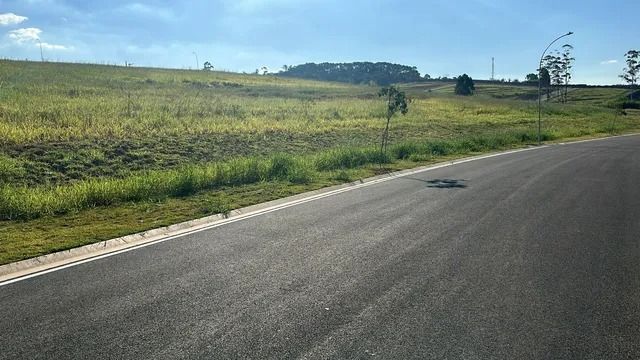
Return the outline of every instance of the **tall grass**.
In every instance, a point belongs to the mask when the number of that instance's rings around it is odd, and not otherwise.
[[[535,138],[535,134],[527,131],[512,131],[476,136],[467,136],[455,139],[414,142],[404,142],[391,146],[388,154],[383,154],[376,148],[346,148],[334,149],[309,156],[295,156],[284,154],[275,154],[266,158],[250,157],[233,159],[229,161],[198,166],[194,165],[166,171],[151,171],[137,174],[121,179],[92,179],[68,185],[51,187],[14,187],[7,185],[0,187],[0,219],[30,219],[48,215],[62,214],[92,207],[113,205],[118,203],[143,201],[163,198],[188,196],[199,191],[227,186],[237,186],[267,181],[287,181],[293,183],[308,183],[313,181],[319,172],[355,168],[372,164],[385,163],[408,159],[430,159],[434,157],[499,149],[529,141]],[[543,133],[544,140],[553,139],[555,135],[548,133]]]
[[[0,61],[0,76],[3,80],[0,107],[0,219],[26,219],[81,210],[86,208],[168,197],[186,196],[202,190],[272,181],[307,183],[314,181],[319,173],[402,160],[425,161],[435,157],[492,150],[534,140],[536,136],[530,131],[536,110],[533,102],[491,99],[486,97],[459,98],[444,94],[423,96],[423,91],[416,91],[409,114],[393,119],[392,131],[395,138],[411,140],[391,146],[388,154],[381,154],[376,148],[364,147],[378,137],[383,126],[384,105],[372,87],[214,72],[124,68],[105,66]],[[543,140],[637,127],[632,117],[624,118],[614,109],[596,105],[617,97],[616,93],[603,90],[589,93],[594,99],[579,105],[544,104],[545,132]],[[138,149],[168,139],[189,140],[193,137],[215,138],[211,151],[199,158],[191,157],[192,148],[181,143],[166,150],[188,154],[182,157],[163,156],[171,168],[162,170],[163,161],[136,162]],[[230,158],[236,149],[228,144],[243,137],[251,140],[273,138],[272,142],[295,143],[296,147],[251,148],[246,154],[268,154],[274,151],[311,152],[344,144],[348,146],[302,156],[275,154],[265,157]],[[64,184],[47,185],[46,174],[55,171],[63,173]],[[130,149],[108,148],[105,142],[139,142]],[[103,167],[113,168],[122,165],[122,172],[107,172],[112,178],[99,178]],[[36,178],[31,187],[16,186],[20,177]],[[88,144],[85,156],[81,147],[64,146],[78,143]],[[224,161],[197,165],[203,159],[220,159]],[[121,149],[118,161],[110,162]]]
[[[288,181],[294,183],[307,183],[313,180],[314,173],[310,164],[305,159],[282,154],[277,154],[265,159],[253,158],[238,158],[227,162],[211,164],[203,166],[187,166],[179,169],[166,171],[153,171],[134,175],[121,179],[93,179],[76,183],[71,185],[51,187],[14,187],[7,185],[0,187],[0,219],[27,219],[65,213],[91,207],[112,205],[117,203],[141,201],[169,197],[187,196],[202,190],[230,186],[235,186],[266,181]]]
[[[125,68],[84,65],[0,61],[0,76],[3,80],[3,90],[0,97],[0,139],[17,144],[86,140],[145,138],[165,136],[244,134],[301,133],[323,134],[344,130],[378,132],[383,125],[384,105],[375,95],[377,88],[263,76],[191,71]],[[423,93],[416,93],[409,115],[394,119],[394,124],[421,131],[430,130],[445,134],[444,128],[490,124],[494,126],[507,127],[527,119],[534,119],[535,108],[531,102],[493,99],[489,97],[455,98],[446,94],[435,97],[425,97]],[[545,116],[555,123],[587,121],[615,116],[613,109],[591,106],[592,102],[582,101],[579,105],[545,104]],[[605,99],[621,97],[615,88],[600,91]]]
[[[315,166],[318,171],[323,171],[354,168],[363,165],[377,163],[388,163],[392,160],[387,154],[381,153],[379,149],[371,147],[372,148],[352,148],[342,147],[344,148],[333,149],[317,155],[315,162]]]
[[[20,162],[15,159],[5,156],[0,153],[0,184],[6,182],[10,182],[11,180],[24,175],[25,171]]]

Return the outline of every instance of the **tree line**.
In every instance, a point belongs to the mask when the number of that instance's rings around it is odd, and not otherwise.
[[[572,74],[573,63],[575,59],[571,54],[573,46],[569,44],[562,45],[562,52],[555,50],[554,53],[547,55],[542,59],[542,66],[538,71],[538,75],[533,73],[526,75],[526,82],[535,82],[540,81],[542,87],[546,89],[548,100],[555,93],[559,100],[563,103],[567,101],[568,89]]]
[[[416,82],[422,80],[419,72],[416,67],[409,66],[384,62],[375,62],[331,63],[326,62],[324,63],[308,63],[299,65],[283,67],[283,71],[277,74],[281,76],[295,77],[314,80],[343,82],[355,84],[374,84],[384,86],[396,83],[403,83]]]
[[[572,46],[566,43],[562,48],[562,53],[556,50],[555,53],[548,55],[543,58],[542,67],[538,70],[538,74],[532,73],[526,75],[525,80],[526,83],[536,83],[540,80],[542,88],[546,89],[548,100],[555,92],[562,102],[566,102],[567,98],[568,87],[572,76],[571,70],[575,59],[571,55]],[[630,94],[630,98],[637,97],[637,83],[640,76],[640,51],[636,50],[629,50],[625,55],[625,60],[626,66],[620,76],[632,90]]]

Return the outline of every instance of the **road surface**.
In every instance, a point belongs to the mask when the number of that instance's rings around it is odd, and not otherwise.
[[[555,146],[464,163],[361,188],[216,228],[0,287],[0,359],[88,359],[267,358],[340,359],[351,358],[560,359],[640,358],[640,135],[599,141]]]

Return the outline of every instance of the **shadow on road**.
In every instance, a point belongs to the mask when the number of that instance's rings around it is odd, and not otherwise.
[[[464,183],[468,180],[458,179],[439,179],[427,180],[407,177],[407,179],[419,181],[427,183],[427,187],[434,188],[465,188],[468,186]]]

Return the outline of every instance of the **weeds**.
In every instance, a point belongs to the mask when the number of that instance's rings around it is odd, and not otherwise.
[[[207,202],[205,206],[202,210],[203,213],[208,214],[219,214],[226,218],[228,217],[233,208],[229,198],[222,192],[215,197],[211,199]]]
[[[25,170],[19,161],[1,154],[0,155],[0,184],[7,183],[20,177],[24,176]]]
[[[348,172],[344,170],[340,170],[340,171],[336,173],[333,177],[333,179],[338,181],[345,182],[351,182],[352,180],[351,176]]]
[[[332,150],[319,154],[315,160],[315,166],[318,171],[324,171],[340,169],[350,169],[367,164],[380,163],[389,163],[392,159],[386,154],[382,153],[376,148],[371,147],[369,148],[340,148]]]
[[[236,186],[259,183],[265,181],[285,181],[294,184],[306,184],[313,181],[317,171],[330,171],[341,170],[335,178],[342,181],[350,181],[350,176],[343,170],[381,163],[391,163],[397,160],[410,159],[414,161],[428,160],[435,156],[470,153],[498,149],[522,143],[522,139],[529,139],[531,134],[515,132],[513,133],[501,133],[447,140],[436,140],[420,142],[405,142],[391,147],[391,156],[380,153],[376,148],[343,148],[326,151],[316,155],[296,156],[279,153],[266,158],[250,157],[233,159],[226,162],[196,166],[192,165],[166,171],[150,171],[134,175],[121,179],[93,179],[64,186],[46,187],[18,187],[6,185],[0,189],[0,219],[8,220],[17,219],[30,219],[48,215],[61,214],[99,206],[105,206],[126,202],[134,202],[171,197],[185,197],[203,190],[216,189],[226,186]],[[546,139],[552,138],[547,134]]]

